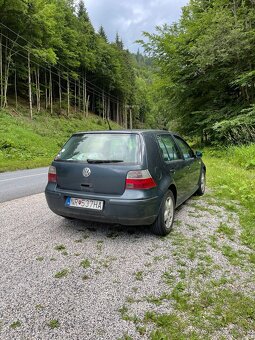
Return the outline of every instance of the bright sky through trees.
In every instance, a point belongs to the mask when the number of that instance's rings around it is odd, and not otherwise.
[[[164,24],[165,23],[170,24],[179,20],[181,13],[181,8],[189,2],[186,0],[131,0],[127,1],[109,0],[108,1],[102,0],[85,0],[85,5],[88,11],[91,20],[95,28],[98,29],[102,24],[110,41],[115,40],[116,32],[118,32],[127,48],[134,52],[136,52],[139,46],[133,42],[141,38],[142,31],[152,32],[151,33],[155,31],[155,26]]]

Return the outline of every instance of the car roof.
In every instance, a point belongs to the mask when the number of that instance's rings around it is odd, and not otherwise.
[[[90,131],[86,131],[74,133],[73,135],[86,134],[98,134],[102,133],[111,134],[129,134],[133,133],[144,134],[149,134],[154,133],[152,134],[163,133],[169,133],[174,135],[178,135],[177,133],[170,131],[165,130],[147,129],[134,129],[130,130],[108,130]]]

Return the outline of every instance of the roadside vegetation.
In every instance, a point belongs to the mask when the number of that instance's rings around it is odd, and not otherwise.
[[[64,117],[52,116],[46,112],[42,112],[36,115],[32,121],[27,116],[27,110],[22,106],[19,114],[14,114],[12,110],[0,110],[0,172],[14,170],[39,167],[49,165],[53,158],[59,151],[63,144],[74,132],[92,130],[105,130],[109,129],[108,124],[99,117],[91,114],[85,119],[81,116],[77,115],[68,118]],[[110,122],[112,128],[120,128],[116,123]]]
[[[242,238],[243,242],[255,250],[255,165],[255,143],[247,146],[236,146],[214,149],[205,148],[204,156],[204,160],[207,166],[207,178],[209,188],[213,189],[212,195],[219,200],[220,204],[229,210],[237,212],[242,226]]]

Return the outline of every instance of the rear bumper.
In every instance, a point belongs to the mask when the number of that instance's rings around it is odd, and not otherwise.
[[[78,219],[92,221],[125,225],[151,225],[155,220],[158,215],[160,204],[160,198],[156,196],[142,199],[127,199],[121,196],[115,197],[107,196],[93,195],[90,193],[74,193],[66,191],[66,192],[55,190],[50,190],[47,185],[45,192],[46,199],[49,207],[53,212],[60,216],[76,218]],[[66,198],[71,196],[77,198],[85,198],[105,201],[104,202],[104,207],[103,211],[98,211],[87,209],[71,207],[65,206]]]

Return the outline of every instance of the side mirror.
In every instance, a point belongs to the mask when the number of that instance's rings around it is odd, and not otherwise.
[[[202,158],[202,154],[203,155],[201,151],[196,151],[195,154],[197,158]]]

